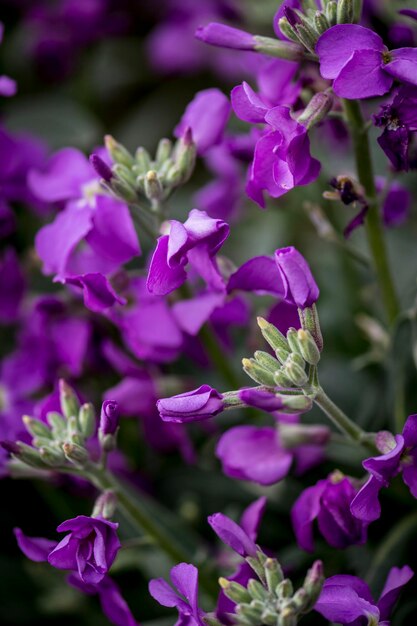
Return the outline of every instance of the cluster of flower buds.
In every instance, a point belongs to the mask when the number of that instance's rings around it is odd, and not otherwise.
[[[40,470],[66,470],[84,468],[91,463],[92,459],[86,443],[96,432],[96,420],[94,408],[91,403],[80,404],[75,392],[64,380],[60,380],[59,390],[61,413],[54,411],[47,412],[46,422],[27,416],[22,417],[26,430],[32,437],[32,446],[20,441],[14,442],[1,442],[2,446],[11,454],[13,459],[19,466],[23,465]],[[119,414],[116,402],[105,402],[102,409],[99,427],[99,440],[101,449],[105,453],[115,448]]]
[[[246,560],[260,580],[250,579],[245,587],[238,583],[221,577],[219,581],[224,593],[231,601],[236,603],[234,618],[234,623],[244,626],[258,626],[262,624],[269,626],[296,626],[301,617],[312,610],[320,594],[324,582],[323,569],[321,561],[316,561],[308,572],[302,586],[295,592],[291,581],[285,577],[277,559],[268,557],[260,549],[255,557],[247,557]]]
[[[145,148],[139,146],[134,156],[111,136],[106,136],[105,145],[113,164],[110,168],[96,153],[90,157],[91,163],[101,178],[101,184],[108,191],[123,201],[134,204],[145,197],[153,210],[157,210],[161,203],[169,197],[175,189],[188,181],[194,169],[196,156],[196,148],[191,131],[188,127],[174,145],[169,139],[160,139],[158,146],[153,160]]]
[[[307,328],[289,328],[286,337],[272,324],[268,322],[263,318],[258,318],[258,324],[265,339],[274,351],[276,358],[268,353],[261,351],[255,352],[253,359],[243,359],[243,370],[256,382],[267,387],[278,387],[288,388],[295,387],[302,388],[309,382],[309,377],[306,371],[306,364],[316,366],[320,359],[320,348],[311,331]]]
[[[315,53],[315,48],[318,38],[327,30],[337,24],[345,24],[357,21],[356,0],[322,0],[320,10],[318,4],[313,0],[304,0],[301,3],[303,10],[294,9],[288,6],[283,9],[283,15],[279,20],[279,27],[283,35],[291,40],[304,46],[307,50],[313,54]]]

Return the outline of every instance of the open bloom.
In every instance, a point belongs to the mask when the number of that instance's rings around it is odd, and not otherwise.
[[[115,559],[121,544],[116,533],[119,524],[104,519],[84,516],[79,516],[64,522],[56,528],[58,532],[70,532],[59,543],[41,538],[26,537],[20,529],[15,529],[15,533],[19,547],[28,558],[36,562],[47,561],[55,568],[77,572],[83,583],[90,584],[96,584],[102,581]]]
[[[314,608],[318,612],[329,621],[351,626],[364,626],[371,623],[383,626],[389,626],[391,613],[403,587],[415,574],[407,565],[401,568],[393,567],[389,573],[379,600],[375,603],[367,584],[356,576],[344,575],[338,575],[331,577],[325,581],[321,594]]]
[[[180,563],[171,569],[171,579],[176,591],[162,578],[151,580],[149,584],[149,591],[152,597],[163,606],[177,608],[179,615],[179,620],[177,624],[192,626],[206,626],[203,620],[204,614],[198,605],[198,570],[194,565],[186,563]]]
[[[319,530],[330,546],[337,548],[344,548],[353,544],[363,544],[366,540],[367,525],[353,516],[350,511],[349,506],[357,492],[350,478],[344,476],[335,471],[327,479],[321,480],[315,485],[304,490],[294,504],[291,514],[292,521],[298,544],[304,549],[311,552],[314,550],[313,535],[313,523],[317,519]]]
[[[266,131],[257,142],[255,149],[254,158],[249,173],[249,178],[246,189],[248,196],[261,206],[265,207],[263,192],[266,191],[272,198],[278,198],[297,186],[310,184],[318,177],[320,170],[320,162],[310,156],[310,143],[307,128],[292,118],[288,107],[282,106],[277,106],[266,112],[264,120],[267,124]]]
[[[157,407],[161,417],[165,421],[183,423],[208,419],[223,411],[224,405],[222,395],[208,385],[203,385],[192,391],[177,395],[170,398],[166,398],[158,400]]]
[[[417,85],[417,48],[401,48],[389,51],[380,36],[371,30],[355,24],[338,24],[324,32],[319,39],[316,46],[316,51],[319,57],[321,74],[324,78],[333,80],[333,89],[338,96],[349,99],[361,99],[370,97],[381,96],[389,91],[395,79]]]
[[[189,263],[213,290],[222,291],[226,288],[217,266],[215,255],[229,235],[229,225],[222,220],[210,218],[204,211],[193,209],[185,223],[170,219],[169,226],[169,233],[159,238],[150,264],[147,281],[147,285],[149,292],[155,295],[165,295],[181,286],[185,281],[187,277],[185,266]]]
[[[391,479],[401,473],[404,482],[408,487],[412,495],[417,499],[417,415],[410,415],[407,420],[401,435],[394,436],[388,432],[377,433],[376,445],[383,454],[379,456],[366,459],[363,463],[363,467],[369,472],[370,476],[367,482],[358,493],[351,505],[352,514],[359,519],[370,522],[380,518],[381,508],[378,497],[380,490],[384,487],[388,487]]]

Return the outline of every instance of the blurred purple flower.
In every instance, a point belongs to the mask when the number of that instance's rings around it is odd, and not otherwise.
[[[16,253],[14,249],[10,247],[5,249],[4,253],[0,258],[0,290],[2,303],[0,309],[0,324],[5,324],[16,323],[26,285],[26,281]]]
[[[149,584],[149,591],[151,595],[157,602],[163,606],[177,608],[179,615],[179,619],[177,623],[189,626],[206,626],[203,620],[204,614],[198,605],[198,570],[193,564],[181,563],[171,569],[171,579],[176,591],[162,578],[151,580]]]
[[[375,604],[368,585],[358,577],[347,575],[335,575],[325,581],[321,594],[314,608],[318,612],[329,621],[352,626],[362,626],[373,619],[373,623],[389,626],[391,613],[398,598],[403,586],[409,582],[415,573],[407,566],[400,568],[395,567],[391,568],[379,599]]]

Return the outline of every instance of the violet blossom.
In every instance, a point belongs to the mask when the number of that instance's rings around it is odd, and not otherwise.
[[[82,515],[72,519],[68,520],[59,525],[57,529],[58,532],[70,532],[60,542],[56,542],[41,538],[26,537],[20,529],[15,529],[15,533],[20,549],[30,559],[37,562],[46,561],[55,568],[76,571],[84,584],[99,584],[103,579],[113,563],[121,545],[116,533],[118,524],[105,519],[89,517]]]
[[[161,605],[167,607],[174,607],[178,610],[179,616],[179,623],[191,626],[206,626],[203,620],[204,612],[198,607],[198,570],[194,565],[186,563],[181,563],[171,568],[171,580],[175,588],[175,591],[164,579],[160,578],[151,580],[149,584],[149,591],[152,597]]]
[[[384,95],[389,91],[395,79],[416,85],[417,48],[400,48],[389,51],[378,34],[369,29],[356,24],[338,24],[325,31],[320,37],[316,46],[316,51],[319,57],[321,75],[327,79],[332,79],[334,92],[341,97],[349,99],[360,99]]]
[[[391,480],[400,473],[404,482],[413,496],[417,499],[417,415],[410,415],[407,420],[401,435],[393,435],[386,431],[378,433],[375,444],[382,455],[366,459],[362,464],[364,468],[370,475],[368,480],[351,503],[352,514],[360,520],[371,522],[379,518],[381,513],[381,507],[379,501],[379,493],[382,488],[388,487]]]
[[[105,400],[102,405],[99,426],[99,430],[103,436],[108,435],[106,434],[114,435],[117,429],[119,424],[120,414],[118,403],[112,400]]]
[[[381,594],[376,603],[373,598],[368,585],[358,577],[349,575],[335,575],[325,580],[322,591],[314,609],[331,622],[351,626],[364,626],[369,623],[380,624],[380,626],[389,626],[391,614],[393,610],[403,586],[407,584],[415,574],[407,565],[401,568],[394,567],[390,570]]]
[[[315,485],[304,490],[293,506],[291,513],[292,522],[297,541],[300,547],[310,552],[314,551],[313,529],[314,521],[317,520],[319,531],[330,546],[341,549],[351,545],[365,543],[367,536],[367,524],[354,517],[348,508],[358,491],[350,478],[342,475],[336,471],[326,479],[321,480]]]
[[[307,128],[292,118],[288,107],[282,106],[276,106],[265,113],[266,131],[257,142],[255,149],[254,158],[249,173],[249,177],[246,189],[248,196],[261,206],[265,207],[263,192],[266,191],[272,198],[278,198],[297,186],[310,184],[318,177],[320,169],[320,162],[310,156],[310,145]]]
[[[2,296],[2,304],[0,310],[0,324],[8,324],[16,322],[21,305],[26,285],[26,281],[16,253],[14,249],[10,247],[5,249],[3,254],[0,257],[0,292]]]
[[[170,233],[159,238],[149,267],[147,285],[149,292],[155,295],[165,295],[178,288],[184,283],[187,278],[185,267],[189,262],[200,276],[204,279],[211,289],[218,291],[225,291],[224,282],[216,263],[215,255],[229,235],[229,226],[221,220],[211,218],[204,212],[193,208],[184,224],[175,220],[169,220]]]

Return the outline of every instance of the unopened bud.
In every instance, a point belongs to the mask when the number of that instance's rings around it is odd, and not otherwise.
[[[312,400],[303,394],[295,395],[285,395],[281,394],[280,397],[285,407],[286,412],[291,413],[304,413],[310,411],[313,405]]]
[[[308,129],[319,123],[325,119],[332,108],[334,100],[334,98],[330,90],[326,90],[315,94],[300,116],[298,116],[297,121],[302,124]]]
[[[303,48],[297,43],[290,41],[282,41],[272,38],[255,35],[254,40],[255,38],[255,44],[254,48],[256,51],[266,55],[288,60],[297,61],[301,61],[304,56]]]
[[[146,173],[144,181],[144,188],[145,196],[151,201],[158,201],[162,199],[164,192],[163,187],[156,170],[151,170]]]
[[[103,451],[107,453],[113,451],[117,446],[117,432],[115,435],[111,434],[103,435],[105,436],[100,436],[100,431],[99,434],[100,444]]]
[[[39,453],[41,458],[45,464],[51,467],[59,467],[65,464],[65,458],[63,453],[55,448],[49,446],[45,446],[40,448]]]
[[[134,203],[138,200],[137,195],[135,188],[129,184],[121,180],[116,179],[112,180],[111,189],[114,194],[119,198],[123,200],[128,203]]]
[[[265,563],[264,568],[266,581],[268,589],[271,593],[274,593],[278,585],[284,578],[282,570],[280,565],[276,559],[272,558],[268,558]]]
[[[119,163],[124,165],[130,168],[134,165],[134,158],[130,153],[123,145],[118,142],[110,135],[105,135],[105,145],[114,163]]]
[[[235,607],[235,611],[236,615],[243,619],[246,624],[250,624],[252,626],[257,626],[261,623],[262,619],[263,606],[259,607],[253,605],[253,604],[241,603]]]
[[[294,328],[289,328],[286,336],[290,349],[293,354],[299,354],[301,357],[301,353],[300,348],[298,342],[298,334],[296,329]]]
[[[135,155],[135,159],[136,163],[133,167],[134,171],[138,170],[138,173],[142,173],[144,174],[151,169],[151,158],[149,154],[145,148],[139,147],[136,151]]]
[[[288,579],[284,579],[277,585],[276,590],[276,594],[277,594],[279,598],[290,598],[293,594],[293,587],[292,582]]]
[[[294,385],[298,387],[303,387],[308,381],[308,377],[303,367],[297,361],[296,356],[293,352],[288,358],[285,363],[283,367],[285,373]]]
[[[314,21],[315,27],[317,31],[320,35],[330,28],[330,25],[326,17],[322,12],[318,11],[317,11],[314,16]]]
[[[304,588],[299,588],[296,592],[292,598],[292,602],[295,606],[298,613],[302,613],[310,603],[310,599],[307,593]]]
[[[280,626],[296,626],[297,624],[297,617],[296,613],[293,608],[289,607],[285,607],[281,612],[280,616],[279,625]]]
[[[337,0],[330,0],[327,5],[326,10],[326,16],[329,23],[331,27],[337,24]]]
[[[337,5],[337,24],[346,24],[354,22],[354,0],[338,0]]]
[[[254,359],[250,359],[244,358],[242,361],[243,369],[248,376],[252,378],[255,382],[268,387],[275,387],[275,381],[274,376],[271,371],[263,367]]]
[[[321,331],[319,318],[316,306],[314,303],[311,307],[307,307],[304,309],[298,309],[299,314],[303,329],[310,332],[316,343],[317,347],[320,352],[323,350],[323,339]]]
[[[100,436],[108,435],[109,434],[114,435],[116,432],[119,424],[120,414],[118,403],[114,401],[105,400],[102,405],[100,418],[99,431]]]
[[[98,497],[95,503],[92,515],[92,517],[98,517],[106,519],[111,519],[113,516],[116,509],[117,503],[117,497],[115,493],[110,490],[106,490]]]
[[[51,428],[54,439],[58,439],[64,436],[66,432],[67,425],[61,414],[56,412],[52,411],[47,413],[46,419]]]
[[[86,438],[90,437],[95,433],[96,422],[94,408],[91,403],[86,403],[81,406],[79,413],[78,419],[79,425],[82,435]]]
[[[32,467],[40,469],[45,469],[46,467],[40,456],[39,451],[27,445],[22,442],[18,441],[16,444],[18,448],[17,452],[13,449],[12,454],[22,462]]]
[[[171,154],[172,150],[172,142],[168,139],[164,138],[159,141],[156,152],[156,161],[159,166],[166,162],[169,158]]]
[[[51,431],[48,426],[39,420],[33,418],[29,416],[25,415],[22,420],[28,432],[34,437],[39,437],[44,438],[48,440],[52,439],[52,435]]]
[[[262,584],[258,581],[254,579],[250,579],[247,584],[247,589],[252,599],[261,601],[262,602],[268,600],[269,596],[268,592]]]
[[[320,360],[320,352],[314,339],[309,331],[303,329],[299,329],[297,333],[297,338],[299,349],[304,360],[308,363],[313,365],[317,365]]]
[[[323,565],[321,561],[315,561],[310,569],[307,573],[306,577],[303,584],[303,587],[307,593],[310,599],[309,607],[314,606],[321,592],[324,582],[324,578]]]
[[[126,187],[131,188],[135,188],[136,179],[135,175],[132,169],[122,164],[118,164],[114,165],[113,168],[114,177],[118,179],[119,183],[123,183]]]
[[[194,171],[197,153],[197,148],[195,142],[193,141],[191,129],[187,128],[184,134],[177,142],[175,148],[174,157],[175,167],[181,178],[181,182],[184,183],[188,181]]]
[[[66,458],[70,461],[78,465],[84,465],[88,460],[89,456],[87,450],[79,445],[73,443],[67,442],[62,445],[62,449]]]
[[[277,626],[278,622],[278,617],[276,611],[270,608],[266,608],[263,612],[261,616],[261,624],[265,624],[267,626]]]
[[[264,567],[262,563],[259,558],[250,557],[246,557],[246,561],[253,570],[257,575],[262,582],[266,582],[265,575]]]
[[[59,388],[60,404],[63,415],[68,419],[69,417],[78,415],[79,407],[79,402],[77,397],[73,389],[67,384],[65,380],[60,379],[59,384]]]
[[[274,374],[274,380],[277,386],[284,388],[292,387],[293,385],[292,381],[291,380],[288,376],[283,368],[278,369]]]
[[[294,42],[299,43],[299,40],[294,30],[286,17],[283,17],[279,19],[278,25],[280,30],[283,35],[289,39]]]
[[[92,154],[89,158],[90,163],[100,178],[107,182],[110,182],[113,176],[111,168],[107,165],[103,159],[96,154]]]
[[[264,338],[274,351],[276,351],[279,349],[285,350],[289,353],[289,349],[287,341],[283,334],[272,324],[263,318],[258,316],[257,321],[258,325]]]
[[[251,597],[247,589],[238,583],[222,577],[218,581],[225,595],[231,600],[236,603],[246,603],[251,601]]]
[[[263,368],[270,370],[273,374],[279,369],[280,365],[278,361],[270,354],[263,351],[256,351],[254,354],[255,359]]]
[[[281,364],[284,364],[290,353],[289,347],[287,347],[287,349],[282,348],[278,348],[275,352],[277,358]]]

